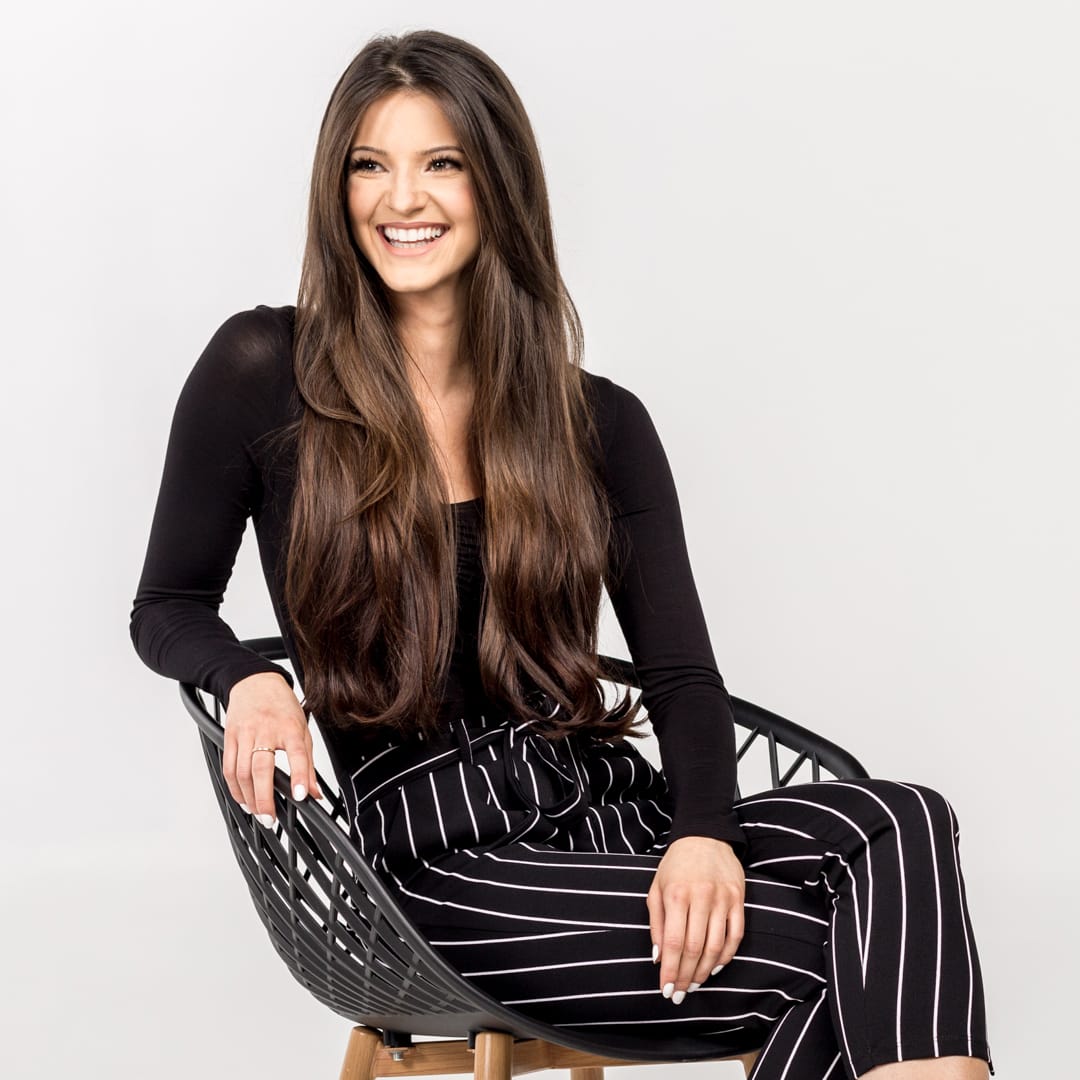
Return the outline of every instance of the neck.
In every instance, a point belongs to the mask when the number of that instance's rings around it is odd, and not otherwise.
[[[459,391],[472,383],[472,368],[470,363],[459,355],[459,343],[463,321],[463,306],[455,289],[451,286],[435,295],[400,293],[394,297],[395,321],[398,333],[409,359],[408,375],[414,389],[421,396],[433,395],[440,399]]]

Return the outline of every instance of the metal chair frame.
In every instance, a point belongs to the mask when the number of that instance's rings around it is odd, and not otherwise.
[[[316,999],[353,1024],[340,1076],[342,1080],[370,1080],[374,1077],[472,1072],[478,1080],[503,1080],[517,1073],[547,1068],[569,1068],[573,1080],[602,1080],[604,1066],[722,1059],[708,1039],[684,1034],[661,1042],[632,1032],[596,1035],[555,1027],[504,1006],[464,978],[426,942],[350,839],[346,804],[336,785],[317,775],[330,810],[311,798],[293,801],[286,772],[275,768],[274,789],[277,824],[268,830],[239,808],[223,778],[224,712],[222,701],[189,683],[180,683],[181,700],[197,725],[208,769],[236,858],[272,944],[292,974]],[[838,779],[870,775],[850,753],[802,726],[750,702],[731,696],[736,723],[745,733],[738,746],[740,768],[749,749],[764,739],[773,788],[787,786],[808,770],[811,782],[820,780],[822,767]],[[601,666],[610,681],[641,689],[630,661],[601,655]],[[270,660],[288,660],[281,637],[265,637],[242,642]],[[759,1051],[738,1055],[748,1075]],[[434,1041],[413,1042],[413,1036],[441,1037]],[[203,694],[212,699],[212,712],[203,704]]]

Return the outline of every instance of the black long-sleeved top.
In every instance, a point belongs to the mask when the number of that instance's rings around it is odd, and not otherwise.
[[[263,570],[286,651],[302,684],[303,675],[283,597],[288,514],[294,481],[295,453],[289,442],[271,447],[268,437],[301,415],[292,362],[295,307],[258,306],[229,317],[213,336],[185,382],[176,405],[145,560],[129,623],[137,655],[156,673],[199,686],[226,702],[235,683],[256,672],[278,672],[293,686],[290,671],[244,647],[218,613],[249,516],[253,519]],[[586,372],[600,435],[602,477],[613,502],[616,531],[630,551],[624,574],[606,586],[642,687],[642,697],[659,743],[662,766],[672,792],[673,819],[670,836],[699,835],[727,840],[741,854],[746,840],[731,809],[737,772],[731,703],[716,664],[689,561],[678,500],[669,464],[652,420],[639,397],[604,376]],[[478,544],[483,521],[482,499],[452,505],[458,540],[459,627],[444,701],[466,700],[479,686],[475,642],[483,583]],[[350,735],[329,724],[319,726],[338,775],[349,775]]]

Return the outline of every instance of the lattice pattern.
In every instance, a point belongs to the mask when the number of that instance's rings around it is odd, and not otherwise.
[[[274,773],[277,825],[267,830],[239,808],[229,791],[222,773],[224,729],[221,703],[215,699],[210,714],[203,702],[203,691],[181,683],[181,699],[199,727],[204,754],[235,857],[247,881],[250,894],[274,947],[294,977],[325,1005],[351,1022],[381,1029],[400,1040],[404,1033],[461,1038],[481,1028],[508,1031],[520,1038],[537,1038],[593,1053],[658,1061],[706,1059],[716,1055],[707,1038],[689,1036],[659,1045],[632,1033],[592,1039],[511,1011],[470,984],[425,942],[351,841],[345,804],[336,784],[317,776],[331,810],[310,798],[296,804],[289,795],[289,777],[279,768]],[[752,772],[759,782],[752,790],[819,778],[822,766],[836,776],[866,776],[865,770],[843,750],[783,718],[733,696],[737,722],[746,733],[739,748],[741,785]],[[613,680],[635,688],[639,686],[630,662],[601,657]],[[270,659],[287,660],[280,637],[243,642]]]

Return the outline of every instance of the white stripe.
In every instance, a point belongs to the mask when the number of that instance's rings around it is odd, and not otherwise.
[[[597,842],[595,834],[593,830],[591,819],[587,811],[585,818],[584,819],[595,849],[595,853],[599,853],[601,849]]]
[[[599,797],[598,802],[603,803],[604,799],[614,782],[614,773],[610,762],[605,758],[601,758],[602,763],[607,769],[609,776],[608,782],[605,786]]]
[[[621,812],[616,808],[615,815],[617,824],[628,853],[634,852],[633,846],[627,837],[623,824]]]
[[[762,994],[770,992],[775,993],[794,1003],[799,1002],[804,999],[798,998],[776,987],[734,987],[723,985],[703,985],[694,993],[703,993],[707,992],[716,994],[731,993]]]
[[[779,1080],[784,1080],[797,1053],[798,1048],[802,1041],[813,1019],[825,998],[826,991],[823,990],[813,1008],[792,1048],[791,1054],[780,1075]]]
[[[540,795],[535,773],[533,768],[527,757],[529,747],[528,742],[523,740],[521,754],[521,758],[529,773],[534,795],[534,802],[538,805],[540,802]],[[511,762],[508,767],[513,768],[513,762]]]
[[[906,879],[899,823],[889,807],[880,797],[862,785],[833,781],[840,786],[845,786],[869,796],[881,805],[893,822],[896,842],[901,891],[901,927],[897,994],[896,1037],[899,1059],[903,1061],[902,1050],[902,1030],[901,1025],[902,991],[905,959],[907,914],[906,905]],[[867,865],[869,884],[869,901],[873,899],[872,879],[870,871],[869,845],[867,841]],[[868,915],[867,936],[867,947],[870,940],[870,919]]]
[[[504,999],[503,1004],[514,1005],[561,1001],[581,1001],[605,998],[650,995],[660,995],[658,987],[645,990],[623,990],[518,999]],[[700,1016],[692,1018],[699,1020],[730,1020],[754,1017],[769,1021],[775,1021],[779,1017],[752,1011],[747,1013]]]
[[[743,882],[769,886],[773,886],[801,891],[801,887],[796,884],[776,881],[769,879],[762,879],[751,877],[745,877]],[[812,884],[815,882],[811,881],[806,884]]]
[[[444,848],[449,847],[444,825],[441,809],[433,773],[428,773],[435,809]]]
[[[509,832],[510,828],[510,820],[508,815],[498,802],[491,780],[486,768],[477,762],[477,767],[481,772],[485,779],[491,795],[492,803],[500,812],[503,816],[505,827]]]
[[[598,933],[604,932],[602,930],[563,931],[538,934],[495,937],[486,937],[478,939],[446,940],[429,940],[429,944],[434,945],[446,946],[469,945],[497,943],[516,943],[522,941],[537,940]]]
[[[811,977],[824,984],[828,982],[826,978],[812,971],[778,961],[767,958],[736,954],[729,963],[739,962],[756,963],[764,965],[778,967],[797,972]]]
[[[461,785],[465,803],[470,817],[476,842],[480,842],[479,830],[467,788],[463,765],[464,761],[459,761],[459,770]]]
[[[387,842],[385,817],[382,809],[381,800],[377,800],[375,804],[380,818],[380,831],[382,843],[385,849]]]
[[[461,971],[462,976],[490,976],[511,974],[525,972],[559,970],[566,968],[589,967],[604,965],[632,963],[641,963],[645,961],[650,961],[648,957],[637,956],[625,958],[610,958],[543,965],[497,969]]]
[[[838,1053],[829,1066],[822,1078],[822,1080],[828,1080],[828,1078],[833,1071],[841,1056],[839,1052]]]
[[[532,866],[547,869],[582,869],[624,870],[651,874],[655,873],[655,866],[624,866],[612,863],[567,862],[537,861],[522,859],[517,859],[500,856],[491,851],[478,853],[466,852],[476,858],[487,858],[497,862],[512,864]],[[576,854],[584,856],[591,856],[597,853],[584,851]],[[569,852],[558,852],[558,854],[572,854]],[[626,856],[622,853],[614,853],[622,857]]]
[[[631,801],[629,804],[631,808],[637,817],[639,822],[644,830],[649,833],[650,841],[655,841],[657,835],[655,831],[644,823],[641,814],[635,801]]]
[[[530,915],[520,915],[500,910],[488,909],[454,902],[435,899],[408,889],[394,876],[398,889],[406,895],[433,905],[500,917],[500,918],[543,923],[610,928],[649,929],[648,924],[597,922]]]
[[[703,1018],[693,1016],[673,1017],[667,1019],[645,1020],[602,1021],[559,1023],[552,1025],[573,1028],[588,1026],[602,1025],[607,1026],[617,1024],[633,1024],[638,1025],[648,1023],[668,1024],[681,1022],[694,1021],[700,1019],[712,1019],[707,1017]],[[708,1033],[712,1034],[724,1034],[742,1030],[744,1026],[740,1025],[732,1028],[718,1029]]]
[[[638,891],[623,892],[619,891],[599,890],[546,886],[540,886],[533,883],[522,884],[488,880],[469,876],[460,872],[446,870],[438,866],[427,864],[430,870],[443,876],[457,878],[463,880],[486,885],[493,888],[505,888],[514,889],[530,892],[543,892],[590,896],[611,896],[640,898],[642,894]]]
[[[964,902],[958,858],[958,843],[953,843],[953,856],[956,873],[959,906],[965,938],[965,945],[967,952],[969,983],[969,991],[967,1021],[967,1036],[969,1056],[972,1056],[972,1014],[974,985],[971,946],[966,916],[964,912]],[[947,803],[949,813],[950,829],[956,837],[956,824],[951,805]]]
[[[764,905],[753,903],[748,903],[744,901],[744,907],[777,912],[781,914],[803,919],[815,922],[827,927],[829,924],[828,920],[809,915],[804,913],[792,911],[783,908]]]
[[[406,829],[410,844],[411,849],[414,857],[418,857],[412,830],[407,798],[403,789],[401,792],[401,802],[404,813]]]
[[[811,806],[832,814],[843,820],[861,837],[864,842],[868,884],[868,902],[866,935],[864,945],[865,951],[861,958],[865,981],[865,973],[871,936],[873,899],[873,883],[871,851],[868,837],[858,824],[846,815],[830,806],[803,799],[788,797],[751,796],[752,802],[789,802],[799,805]],[[834,783],[851,788],[866,794],[872,794],[864,786],[836,781],[820,781],[824,783]],[[904,871],[901,865],[901,876]]]
[[[843,1012],[839,995],[839,981],[834,981],[834,998],[836,1002],[836,1012],[840,1022],[841,1035],[847,1055],[847,1063],[851,1068],[854,1076],[853,1061],[844,1023]],[[838,971],[836,955],[836,933],[835,922],[837,907],[838,894],[834,894],[832,906],[833,910],[833,923],[830,933],[830,943],[832,955],[834,973]]]
[[[760,1075],[762,1068],[760,1063],[778,1043],[779,1034],[783,1027],[789,1020],[793,1013],[793,1009],[788,1009],[783,1014],[779,1022],[770,1031],[768,1035],[767,1042],[759,1054],[755,1064],[755,1070]]]
[[[589,806],[587,813],[596,817],[597,824],[599,828],[603,846],[602,850],[606,851],[610,850],[607,840],[606,835],[600,813],[598,808],[594,806]]]
[[[910,785],[901,783],[900,785],[914,792],[922,805],[927,822],[934,875],[937,915],[936,960],[934,1004],[933,1014],[934,1034],[934,1057],[940,1056],[938,1030],[940,988],[942,965],[941,957],[942,951],[942,903],[936,847],[933,832],[933,826],[927,805],[920,791]]]
[[[791,833],[808,839],[815,840],[820,839],[808,833],[791,827],[784,826],[770,822],[741,821],[740,824],[742,828],[751,827],[762,827],[777,831]]]

